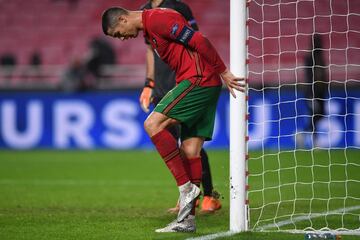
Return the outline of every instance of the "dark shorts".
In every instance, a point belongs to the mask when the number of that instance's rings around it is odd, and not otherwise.
[[[213,130],[214,126],[217,102],[221,91],[221,86],[211,87],[202,87],[192,83],[185,79],[165,95],[155,108],[153,111],[161,113],[170,118],[178,120],[181,124],[181,140],[193,137],[202,137],[207,141],[212,139]]]

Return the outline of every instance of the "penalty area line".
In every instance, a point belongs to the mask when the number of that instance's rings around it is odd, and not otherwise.
[[[187,240],[211,240],[216,239],[222,237],[226,237],[231,236],[236,234],[236,232],[228,231],[226,232],[221,232],[207,235],[196,237],[184,239]]]

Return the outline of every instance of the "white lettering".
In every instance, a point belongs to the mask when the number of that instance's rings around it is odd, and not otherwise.
[[[354,101],[354,145],[356,146],[360,146],[360,101],[356,101],[355,103]]]
[[[30,148],[35,146],[39,143],[42,133],[43,119],[43,108],[42,104],[38,101],[30,101],[27,107],[27,118],[22,119],[26,128],[20,132],[17,128],[17,124],[19,121],[16,115],[16,103],[13,101],[4,101],[1,107],[1,114],[2,118],[1,125],[1,131],[3,135],[4,142],[13,148],[21,149],[25,149]]]
[[[250,115],[253,119],[251,123],[250,120],[248,124],[249,134],[249,140],[248,144],[249,148],[255,149],[256,148],[262,148],[266,143],[266,138],[270,135],[271,131],[271,124],[269,120],[270,118],[271,120],[271,107],[268,102],[261,100],[259,100],[255,102],[254,103],[250,109],[251,110]]]
[[[104,144],[112,148],[121,149],[129,148],[134,147],[138,144],[141,139],[141,133],[142,135],[141,127],[138,122],[135,118],[139,112],[139,106],[132,101],[124,100],[114,100],[107,104],[103,112],[102,117],[104,123],[109,129],[105,131],[102,135],[102,140]]]
[[[93,111],[88,104],[82,101],[78,100],[73,100],[69,101],[59,101],[54,104],[54,141],[55,147],[63,148],[70,147],[71,142],[69,141],[72,139],[77,147],[84,148],[90,148],[94,146],[91,136],[89,132],[94,122],[94,115]]]
[[[316,139],[315,146],[329,148],[337,146],[340,142],[344,133],[344,132],[341,121],[340,122],[337,116],[340,114],[341,108],[340,103],[334,100],[333,100],[328,103],[327,102],[325,106],[327,110],[326,112],[330,114],[331,115],[326,116],[319,121],[318,124],[319,129],[318,138]]]

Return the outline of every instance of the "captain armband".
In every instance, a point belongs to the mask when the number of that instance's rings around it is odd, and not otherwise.
[[[187,46],[189,41],[190,41],[193,36],[195,32],[193,29],[188,26],[184,26],[180,33],[179,34],[176,38],[177,41]]]

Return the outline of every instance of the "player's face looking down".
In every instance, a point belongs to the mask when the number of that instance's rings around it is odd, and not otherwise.
[[[120,16],[116,25],[112,28],[110,28],[108,32],[110,36],[115,37],[113,38],[118,38],[123,41],[128,39],[131,38],[136,38],[138,35],[138,29],[135,27],[136,26],[129,21],[128,22],[127,16]]]

